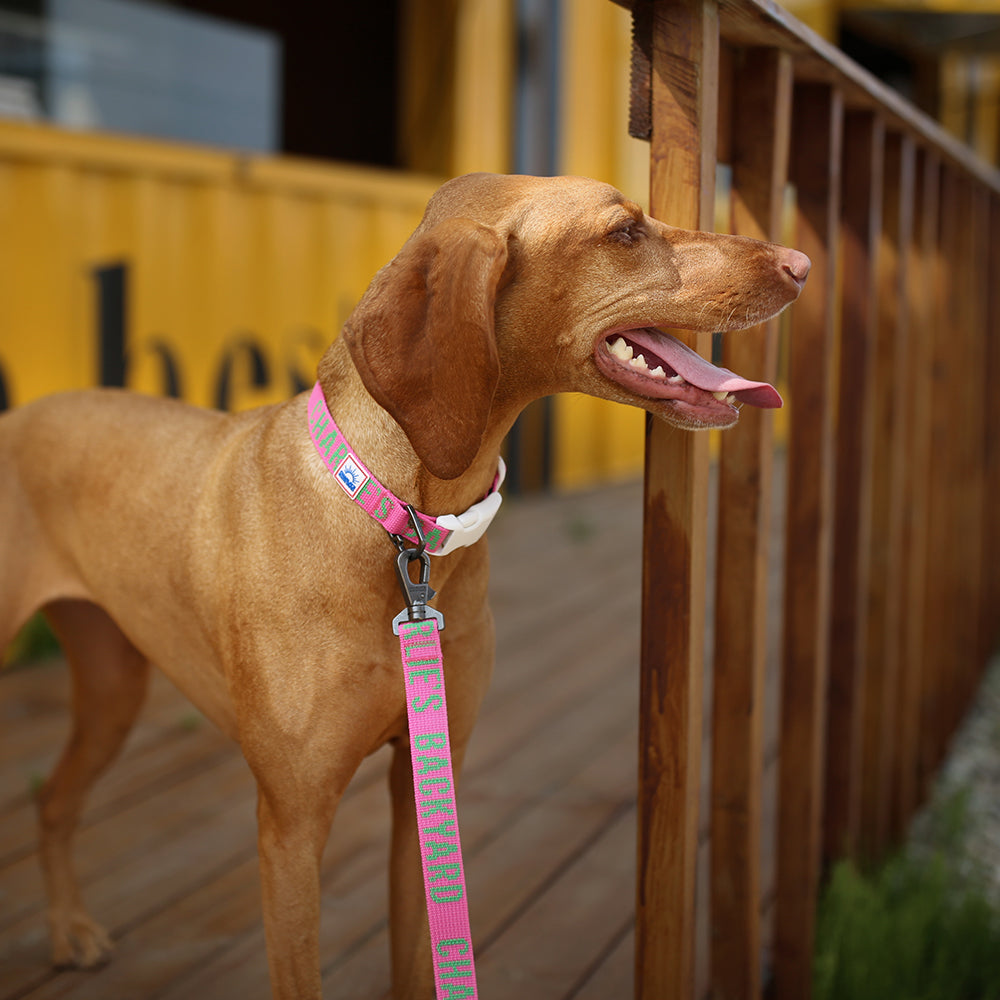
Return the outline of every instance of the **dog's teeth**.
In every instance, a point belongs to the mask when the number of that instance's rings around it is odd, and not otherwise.
[[[725,400],[728,395],[728,391],[716,391],[711,394],[718,400],[721,401]]]
[[[658,366],[650,371],[649,374],[654,377],[661,378],[665,378],[665,372],[662,366]]]
[[[622,337],[618,337],[613,343],[609,344],[609,351],[611,354],[624,359],[627,346],[626,342]]]
[[[675,374],[675,375],[668,377],[667,380],[670,384],[679,385],[684,384],[685,380],[680,374]]]
[[[618,337],[615,341],[609,348],[611,354],[623,360],[629,360],[632,355],[632,349],[622,337]]]
[[[630,360],[630,364],[637,369],[648,370],[648,366],[642,354],[638,354]]]

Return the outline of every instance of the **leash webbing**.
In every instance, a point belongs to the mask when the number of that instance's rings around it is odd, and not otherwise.
[[[437,620],[430,619],[401,622],[398,627],[406,692],[411,757],[418,830],[431,942],[437,998],[478,998],[462,854],[457,815],[442,658]]]

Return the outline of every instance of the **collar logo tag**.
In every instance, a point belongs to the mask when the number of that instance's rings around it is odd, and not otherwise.
[[[346,493],[354,500],[369,478],[349,455],[339,466],[335,474],[337,480]]]

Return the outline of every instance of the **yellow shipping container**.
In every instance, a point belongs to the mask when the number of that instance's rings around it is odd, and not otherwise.
[[[194,403],[242,408],[286,397],[311,382],[317,357],[337,333],[376,270],[394,255],[417,223],[438,181],[422,177],[233,154],[105,135],[68,133],[43,126],[0,122],[0,390],[10,406],[53,391],[104,382],[153,393],[173,392]]]

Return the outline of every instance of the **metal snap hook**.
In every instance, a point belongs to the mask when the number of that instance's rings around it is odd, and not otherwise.
[[[418,542],[417,549],[410,548],[412,542],[405,535],[390,532],[390,537],[400,552],[407,551],[416,553],[415,558],[425,555],[426,543],[425,535],[416,510],[411,504],[405,504],[404,508],[408,515]]]

